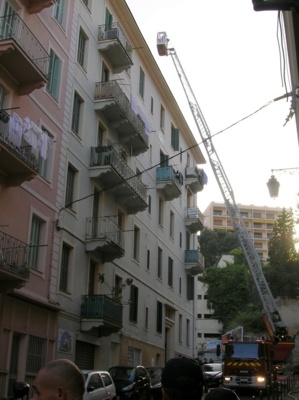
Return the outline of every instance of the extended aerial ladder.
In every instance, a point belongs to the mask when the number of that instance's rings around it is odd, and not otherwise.
[[[209,160],[226,205],[227,211],[230,217],[235,231],[237,235],[249,267],[262,303],[264,316],[264,321],[270,338],[274,341],[288,341],[288,332],[278,310],[274,299],[264,275],[262,269],[261,261],[243,220],[235,200],[233,191],[212,141],[212,137],[202,112],[176,52],[174,48],[168,48],[169,39],[167,37],[166,32],[159,32],[157,35],[157,48],[160,56],[166,56],[170,55],[173,61],[188,101],[193,116],[202,140],[208,155]]]

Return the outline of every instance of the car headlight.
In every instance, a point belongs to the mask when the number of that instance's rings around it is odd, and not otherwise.
[[[230,382],[231,381],[231,377],[227,376],[226,376],[223,378],[225,382]]]
[[[261,376],[258,376],[257,378],[257,382],[262,383],[266,382],[265,381],[265,377]]]

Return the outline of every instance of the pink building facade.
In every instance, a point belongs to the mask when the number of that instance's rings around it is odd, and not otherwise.
[[[59,189],[59,172],[66,91],[66,77],[68,69],[69,35],[67,21],[60,20],[59,10],[54,7],[54,0],[37,0],[7,1],[1,0],[0,5],[0,28],[1,32],[0,47],[0,117],[0,226],[0,344],[2,351],[0,362],[0,397],[13,397],[13,385],[15,381],[25,381],[30,384],[39,367],[48,360],[54,358],[57,335],[57,316],[59,310],[53,292],[57,273],[54,259],[53,239],[55,235],[55,222],[57,218],[57,193]],[[60,70],[60,82],[55,81]],[[74,3],[70,2],[70,14]]]

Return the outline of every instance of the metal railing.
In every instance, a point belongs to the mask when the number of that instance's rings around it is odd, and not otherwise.
[[[28,258],[29,250],[29,245],[11,236],[0,231],[0,268],[19,275],[26,280],[29,276]]]
[[[148,137],[146,133],[145,125],[140,116],[137,115],[132,108],[130,102],[116,81],[112,81],[110,82],[97,82],[95,85],[95,101],[102,100],[111,99],[115,99],[118,105],[123,112],[135,131],[142,137],[145,143],[148,143]]]
[[[174,170],[172,166],[168,166],[164,167],[157,167],[156,173],[156,177],[157,181],[167,181],[171,180],[175,183],[178,188],[183,185],[183,177],[181,173]]]
[[[143,183],[117,152],[112,146],[102,146],[98,147],[91,147],[91,167],[98,166],[111,166],[124,180],[129,187],[145,202],[147,201],[147,187]]]
[[[104,240],[112,242],[118,246],[122,249],[124,249],[124,232],[120,225],[115,222],[115,217],[106,216],[104,217],[100,217],[96,218],[92,217],[91,218],[87,218],[86,223],[87,224],[86,231],[86,240]]]
[[[198,250],[185,250],[185,263],[193,263],[200,264],[203,268],[204,266],[204,257],[200,251]]]
[[[21,46],[23,50],[30,58],[35,65],[45,77],[47,77],[49,65],[49,55],[47,52],[17,13],[12,15],[0,17],[0,43],[2,39],[3,40],[12,39]]]
[[[98,31],[98,41],[117,39],[128,54],[131,59],[132,49],[132,47],[123,31],[118,22],[114,22],[109,27],[106,25],[100,25]]]
[[[187,220],[191,220],[198,219],[203,225],[204,221],[204,216],[201,212],[198,207],[188,207],[186,211],[186,216]]]
[[[9,129],[9,115],[4,112],[5,111],[0,111],[0,142],[4,143],[19,156],[25,160],[31,167],[35,169],[38,174],[39,170],[39,152],[35,151],[32,146],[27,143],[23,138],[21,141],[21,146],[16,145],[10,138]]]
[[[83,295],[82,297],[83,301],[81,307],[81,318],[88,319],[103,319],[122,325],[122,308],[123,308],[121,303],[106,295]]]

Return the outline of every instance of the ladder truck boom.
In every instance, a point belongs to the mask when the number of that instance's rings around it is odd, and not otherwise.
[[[272,340],[285,340],[285,335],[287,335],[287,330],[278,310],[274,299],[262,270],[261,260],[251,239],[234,198],[234,193],[225,172],[212,141],[212,137],[202,112],[176,52],[174,48],[168,48],[169,41],[165,32],[158,32],[157,37],[157,48],[160,56],[171,56],[189,104],[194,119],[207,153],[211,166],[225,202],[227,210],[237,235],[252,275],[262,303],[264,315],[268,323],[267,327],[268,333]]]

